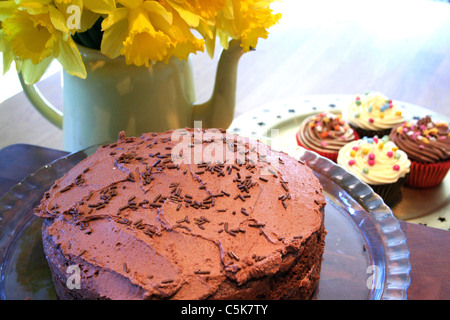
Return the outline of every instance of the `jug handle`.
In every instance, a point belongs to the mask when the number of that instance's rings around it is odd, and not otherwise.
[[[25,94],[35,109],[49,121],[58,128],[62,129],[63,123],[62,118],[63,120],[63,113],[52,105],[48,100],[43,97],[39,90],[33,85],[26,84],[20,71],[18,74],[19,80]]]

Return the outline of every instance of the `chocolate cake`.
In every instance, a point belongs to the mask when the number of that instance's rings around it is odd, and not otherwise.
[[[326,232],[324,228],[324,208],[326,204],[319,181],[306,165],[284,153],[276,152],[265,144],[218,130],[183,129],[161,133],[150,133],[137,137],[126,137],[122,131],[117,142],[99,147],[95,153],[82,161],[56,182],[44,196],[34,213],[43,219],[42,237],[45,252],[52,274],[57,294],[60,299],[309,299],[319,280]]]

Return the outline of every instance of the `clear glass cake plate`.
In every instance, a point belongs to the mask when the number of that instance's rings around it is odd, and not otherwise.
[[[276,141],[262,137],[262,141],[272,145],[272,149],[284,151],[306,163],[314,172],[322,184],[327,202],[325,213],[325,224],[327,235],[320,282],[312,298],[319,300],[355,300],[406,299],[410,278],[411,265],[405,236],[391,210],[371,188],[334,163],[302,148],[283,145],[276,145]],[[33,215],[33,211],[44,194],[58,178],[62,176],[78,163],[97,150],[96,146],[58,159],[25,178],[0,199],[0,299],[6,300],[39,299],[37,300],[57,299],[47,262],[42,248],[41,231],[42,220]]]

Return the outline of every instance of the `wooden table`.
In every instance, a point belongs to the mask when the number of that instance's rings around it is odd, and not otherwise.
[[[407,245],[410,251],[410,261],[412,266],[411,275],[411,283],[407,293],[408,299],[417,300],[445,300],[450,299],[450,231],[442,230],[411,223],[400,221],[401,228],[406,235]],[[67,154],[66,152],[37,146],[22,144],[17,144],[6,147],[0,150],[0,197],[21,180],[44,165],[54,160]]]

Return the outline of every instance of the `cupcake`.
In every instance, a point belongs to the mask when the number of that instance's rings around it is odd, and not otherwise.
[[[372,137],[376,136],[381,137],[388,135],[393,127],[405,121],[402,112],[394,102],[378,92],[368,92],[364,95],[356,95],[353,101],[349,104],[348,108],[344,108],[343,113],[344,118],[348,121],[349,125],[356,130],[360,137]]]
[[[405,152],[401,150],[386,136],[380,139],[376,136],[372,138],[365,137],[349,143],[340,149],[337,161],[341,166],[361,180],[369,185],[384,201],[388,206],[393,207],[401,200],[401,189],[410,170],[410,161]]]
[[[429,115],[416,121],[405,122],[395,127],[390,134],[390,139],[402,150],[406,153],[411,161],[411,168],[410,173],[406,182],[407,186],[420,188],[438,186],[445,177],[450,168],[450,130],[447,122],[438,121],[433,122]]]
[[[336,162],[339,150],[346,144],[359,138],[357,134],[347,123],[341,116],[330,112],[322,112],[322,113],[308,117],[301,123],[300,128],[296,135],[297,143],[304,148],[315,152],[335,162]]]

